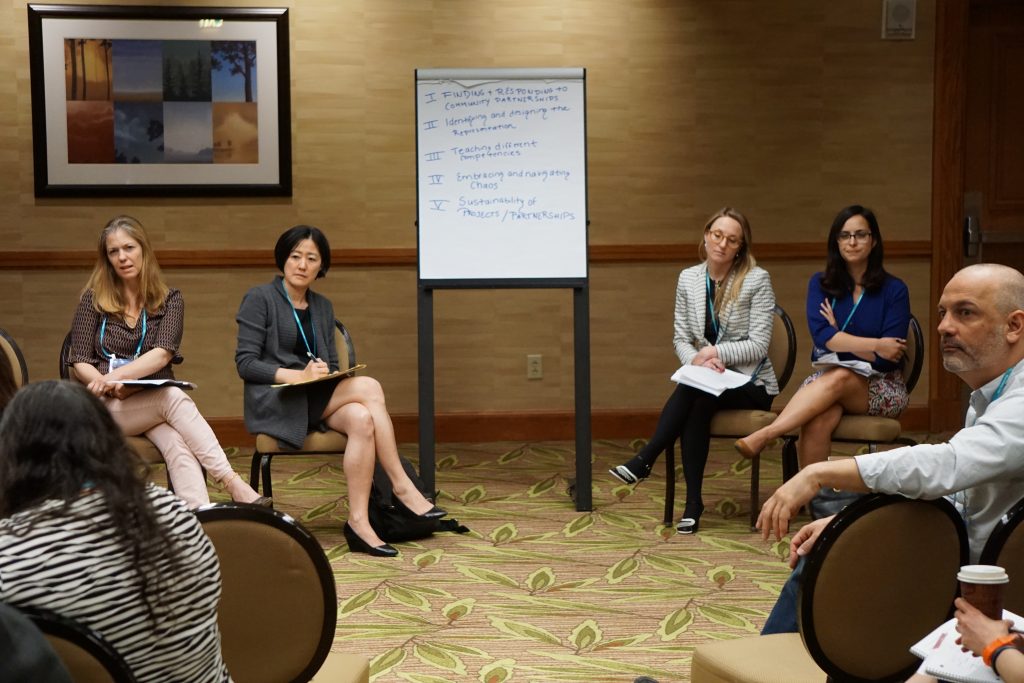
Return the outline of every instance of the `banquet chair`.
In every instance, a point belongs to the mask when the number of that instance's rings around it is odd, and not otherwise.
[[[949,619],[957,589],[956,572],[968,559],[967,533],[962,518],[947,500],[922,501],[895,495],[872,494],[859,499],[838,513],[823,531],[805,561],[797,608],[799,632],[703,643],[693,652],[692,683],[794,683],[830,681],[904,681],[921,663],[908,649],[937,625]]]
[[[916,440],[901,435],[901,425],[898,419],[880,416],[858,415],[843,415],[832,435],[832,442],[865,443],[870,454],[876,452],[879,444],[917,445]],[[908,395],[912,392],[920,376],[924,359],[924,337],[918,320],[911,315],[907,336],[907,350],[904,367],[906,373],[904,378]],[[783,462],[786,469],[794,472],[799,469],[797,449],[798,433],[783,436]]]
[[[334,683],[369,683],[369,661],[365,656],[331,652],[337,618],[337,599],[333,573],[325,553],[316,538],[292,517],[266,508],[234,503],[219,503],[198,508],[196,515],[214,546],[220,563],[222,589],[218,618],[224,660],[234,680],[249,683],[274,683],[322,680]]]
[[[261,477],[263,484],[263,496],[272,497],[271,461],[275,456],[292,455],[343,455],[347,444],[347,435],[331,430],[324,432],[315,431],[308,433],[301,447],[297,449],[282,446],[274,436],[262,433],[256,434],[256,444],[251,464],[250,485],[253,489],[258,490]],[[353,367],[356,363],[354,344],[346,327],[339,320],[335,320],[335,342],[337,347],[339,367],[343,369]]]
[[[126,436],[125,439],[129,446],[142,462],[148,466],[159,465],[164,465],[164,461],[160,452],[152,442],[144,436]],[[77,381],[70,364],[71,334],[70,331],[65,337],[60,351],[59,364],[59,375],[61,379]],[[173,487],[168,471],[167,478],[167,488],[173,492]]]
[[[1004,608],[1020,615],[1024,614],[1024,523],[1024,498],[1004,515],[987,541],[979,560],[981,564],[991,564],[1003,567],[1011,578],[1004,596]]]
[[[0,351],[6,355],[12,368],[15,383],[18,389],[28,383],[28,373],[27,364],[23,355],[19,347],[12,337],[4,330],[0,328]]]
[[[44,635],[76,683],[135,683],[136,679],[130,668],[114,647],[96,631],[75,620],[48,610],[19,607],[19,611],[29,618]]]
[[[783,309],[776,305],[774,311],[775,316],[771,340],[769,344],[768,355],[776,372],[780,393],[784,388],[792,375],[796,356],[796,335],[792,321]],[[749,409],[720,410],[711,418],[710,433],[712,438],[736,439],[747,435],[773,422],[776,417],[775,412]],[[664,525],[673,525],[676,476],[675,439],[665,449],[666,487],[664,514]],[[750,461],[750,525],[753,530],[760,508],[760,498],[759,493],[760,455]],[[784,478],[788,479],[792,472],[784,472]]]

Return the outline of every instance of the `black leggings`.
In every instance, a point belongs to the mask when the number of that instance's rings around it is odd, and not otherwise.
[[[689,505],[702,503],[702,485],[710,441],[710,422],[715,413],[724,409],[750,409],[769,410],[773,397],[768,395],[763,386],[749,383],[735,389],[726,390],[718,397],[680,383],[664,406],[654,434],[637,456],[652,467],[658,456],[680,435],[684,477],[687,486],[686,501]]]

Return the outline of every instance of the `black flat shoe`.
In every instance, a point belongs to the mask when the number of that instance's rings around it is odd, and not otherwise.
[[[623,483],[629,485],[634,485],[639,483],[648,477],[651,472],[651,466],[638,457],[634,457],[632,460],[608,470],[611,475]]]
[[[249,504],[261,507],[264,507],[273,510],[273,501],[272,497],[261,496]]]
[[[676,525],[677,532],[680,534],[693,534],[697,532],[699,528],[699,521],[704,509],[703,504],[698,507],[692,508],[688,506],[683,516]]]
[[[346,521],[343,527],[343,533],[348,545],[350,551],[365,553],[373,556],[384,557],[394,557],[398,555],[398,550],[386,543],[377,547],[371,546],[358,535]]]

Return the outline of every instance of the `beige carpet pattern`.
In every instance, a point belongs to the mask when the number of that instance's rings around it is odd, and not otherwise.
[[[442,533],[418,542],[399,544],[400,558],[387,559],[349,552],[341,534],[347,504],[340,460],[323,457],[278,457],[273,464],[276,508],[298,518],[320,539],[333,565],[339,596],[336,650],[363,654],[372,660],[371,680],[434,683],[453,681],[505,682],[626,681],[644,673],[663,682],[688,680],[693,648],[703,641],[756,635],[789,571],[784,563],[788,544],[764,542],[748,529],[749,462],[735,454],[728,442],[715,440],[707,469],[700,534],[684,536],[661,524],[664,495],[664,465],[659,461],[652,476],[635,488],[617,483],[605,470],[629,458],[642,442],[621,440],[594,443],[593,512],[577,512],[565,490],[575,468],[572,442],[464,444],[440,444],[438,450],[439,504],[473,531],[465,535]],[[782,479],[777,447],[762,457],[762,494],[767,495]],[[233,457],[237,471],[247,472],[248,460],[244,452]],[[410,444],[400,450],[415,462],[417,449]],[[676,515],[683,511],[680,489]]]

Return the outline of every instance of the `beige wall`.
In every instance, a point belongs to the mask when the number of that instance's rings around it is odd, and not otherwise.
[[[590,242],[595,245],[696,244],[705,216],[726,202],[741,208],[752,218],[756,243],[819,242],[839,207],[858,201],[876,209],[887,241],[929,240],[934,0],[919,1],[916,41],[880,41],[880,0],[808,1],[706,0],[307,0],[283,3],[291,8],[292,133],[295,192],[292,199],[168,200],[37,200],[33,197],[30,96],[25,3],[0,3],[0,61],[9,76],[0,80],[0,241],[6,249],[91,249],[99,229],[112,214],[126,211],[143,219],[159,249],[270,248],[282,229],[301,220],[324,228],[336,248],[412,248],[416,244],[413,73],[416,67],[577,66],[587,67]],[[439,412],[572,408],[572,303],[569,291],[439,291],[435,297]],[[597,409],[658,409],[670,389],[666,378],[676,366],[671,347],[671,308],[676,273],[687,263],[596,264],[591,267],[593,406]],[[386,386],[393,411],[416,410],[416,275],[413,267],[339,269],[320,285],[355,334],[360,358]],[[188,314],[181,375],[201,384],[195,398],[210,417],[241,414],[240,384],[232,366],[235,309],[244,290],[272,275],[269,253],[266,269],[168,269],[168,279],[185,293]],[[56,355],[86,271],[35,271],[31,265],[0,271],[0,325],[22,343],[35,379],[56,376]],[[768,261],[781,302],[793,315],[807,350],[803,310],[804,286],[819,260]],[[927,257],[888,263],[911,287],[914,310],[929,328]],[[543,353],[545,379],[525,380],[525,354]],[[925,379],[914,398],[922,404],[927,394]]]

